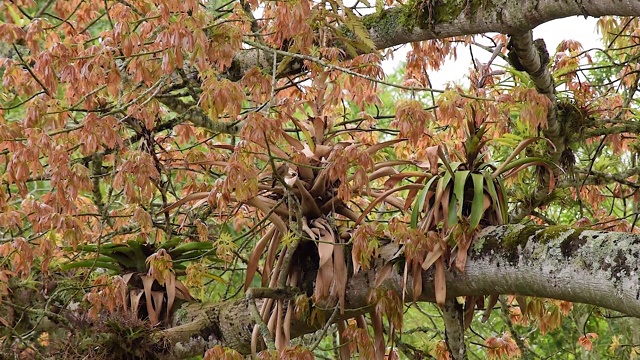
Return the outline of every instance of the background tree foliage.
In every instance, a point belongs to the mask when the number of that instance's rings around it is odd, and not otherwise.
[[[345,4],[340,0],[234,1],[54,1],[14,0],[0,3],[0,341],[4,358],[127,359],[184,358],[235,359],[251,353],[261,358],[463,359],[468,358],[636,358],[640,350],[638,311],[640,238],[630,234],[638,231],[640,186],[638,95],[640,44],[640,4],[599,1],[386,1]],[[589,52],[570,38],[551,50],[529,30],[545,21],[571,15],[597,15],[603,47]],[[433,89],[428,76],[468,47],[493,54],[489,63],[474,62],[469,69],[468,85]],[[560,274],[553,281],[524,279],[521,287],[501,287],[513,267],[529,258],[559,262],[537,270]],[[384,74],[380,64],[394,45],[410,45],[404,68],[397,74]],[[491,289],[467,279],[482,270],[479,254],[493,254]],[[562,260],[583,271],[579,279],[562,279]],[[589,296],[589,289],[600,289],[603,272],[615,292]],[[591,261],[582,251],[591,243],[600,244]],[[543,298],[558,286],[567,288],[558,299]]]

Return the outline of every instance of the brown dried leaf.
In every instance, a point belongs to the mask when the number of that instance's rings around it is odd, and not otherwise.
[[[490,294],[488,304],[486,308],[481,321],[484,323],[488,320],[492,311],[498,300],[499,296],[500,295],[494,294]]]
[[[131,289],[129,293],[131,310],[132,312],[132,318],[137,318],[139,310],[140,302],[142,296],[145,292],[144,290],[135,288],[137,289]]]
[[[392,273],[394,266],[394,264],[390,263],[385,263],[383,267],[376,273],[376,276],[374,284],[374,288],[376,288],[380,287],[383,282],[387,279],[389,278]]]
[[[346,289],[348,277],[348,272],[345,259],[344,250],[341,243],[334,245],[334,251],[333,255],[334,259],[334,270],[335,274],[334,278],[335,284],[334,289],[336,289],[339,301],[341,314],[344,314]]]
[[[389,189],[394,187],[397,184],[403,180],[410,177],[416,177],[417,179],[415,182],[416,184],[421,183],[428,174],[421,172],[409,171],[398,173],[397,174],[397,170],[395,175],[391,175],[387,181],[385,181],[384,185],[385,189]],[[416,188],[415,191],[419,191]]]
[[[251,339],[251,352],[252,358],[256,358],[258,342],[259,341],[260,329],[260,325],[256,324],[253,329]]]
[[[327,179],[329,172],[327,167],[319,172],[319,174],[315,177],[314,182],[309,192],[313,197],[318,197],[324,195],[326,191],[326,185]]]
[[[125,285],[127,285],[132,277],[134,273],[129,273],[122,275],[122,279],[123,279]]]
[[[420,188],[424,187],[420,184],[410,184],[399,187],[391,189],[386,191],[382,193],[372,192],[372,195],[377,196],[362,213],[354,225],[354,227],[358,225],[373,209],[377,204],[384,200],[385,201],[399,209],[404,209],[404,204],[401,200],[391,197],[391,193],[392,194],[396,192],[414,188]]]
[[[524,316],[526,316],[528,308],[528,302],[525,296],[522,296],[516,295],[515,298],[521,310],[521,314]]]
[[[483,296],[467,296],[466,298],[463,319],[463,325],[465,330],[469,328],[474,317],[475,308],[478,301],[482,301]]]
[[[374,154],[381,149],[393,145],[397,143],[402,142],[408,140],[405,138],[398,138],[400,139],[396,139],[376,144],[367,148],[366,151],[369,155],[373,155]]]
[[[402,303],[405,303],[406,294],[407,290],[407,286],[409,271],[408,262],[405,261],[404,269],[403,273],[402,284]]]
[[[165,282],[165,286],[167,297],[167,303],[166,320],[168,320],[170,316],[170,312],[174,303],[176,295],[176,281],[175,274],[170,273]]]
[[[303,216],[310,218],[319,218],[322,214],[319,207],[314,198],[307,190],[303,185],[299,179],[295,183],[297,187],[300,191],[301,197],[301,212]]]
[[[269,244],[275,234],[276,228],[272,226],[262,238],[258,242],[252,252],[249,259],[247,265],[245,283],[244,290],[246,291],[251,283],[256,273],[259,263],[259,261],[265,249],[267,244]],[[264,272],[263,275],[264,278]]]
[[[437,175],[439,170],[438,165],[439,156],[438,154],[440,146],[441,145],[437,145],[429,147],[428,147],[425,152],[430,166],[429,166],[431,174],[433,175]]]
[[[387,176],[393,176],[397,174],[399,172],[392,167],[383,167],[381,168],[376,170],[372,173],[370,174],[368,178],[369,182],[371,182],[377,179]]]
[[[374,334],[374,358],[377,360],[384,360],[385,350],[385,345],[383,327],[382,314],[374,310],[370,312],[371,321]]]
[[[158,321],[154,322],[152,322],[153,326],[159,323],[160,316],[164,303],[164,297],[165,293],[162,291],[152,291],[151,294],[154,302],[153,304],[155,313],[158,318]]]
[[[181,299],[189,301],[195,301],[195,298],[193,298],[186,287],[180,280],[176,280],[175,284],[176,288],[178,291],[175,295],[180,299]]]
[[[332,257],[334,248],[334,243],[335,239],[328,231],[323,229],[321,230],[321,234],[317,244],[318,248],[318,252],[320,260],[319,261],[319,267],[323,267]]]
[[[457,251],[455,261],[455,266],[460,272],[464,272],[467,258],[468,250],[471,244],[472,240],[472,236],[467,234],[463,232],[460,239],[458,240],[457,247]]]
[[[281,135],[294,149],[301,151],[305,148],[301,141],[284,132]]]
[[[299,182],[298,173],[295,169],[291,168],[289,168],[285,177],[284,178],[284,182],[290,187]]]
[[[435,288],[435,293],[436,303],[441,307],[443,307],[446,299],[446,287],[445,266],[444,261],[442,257],[439,257],[435,264],[434,282]]]
[[[288,303],[287,309],[284,320],[283,326],[283,330],[284,340],[288,347],[289,343],[290,345],[291,333],[291,323],[292,317],[294,310],[294,306],[293,302],[289,300]]]
[[[333,264],[330,258],[325,265],[319,268],[318,273],[316,279],[316,283],[314,295],[316,300],[317,301],[325,299],[329,296],[330,292],[331,284],[334,276],[333,271]]]
[[[287,344],[286,339],[284,335],[284,326],[283,321],[284,323],[283,310],[283,300],[277,300],[276,307],[276,313],[275,311],[276,317],[275,338],[275,342],[276,350],[280,352],[286,348]]]
[[[403,210],[403,211],[407,211],[411,206],[414,202],[415,198],[420,190],[418,189],[411,189],[408,193],[406,198],[405,201],[405,206]],[[422,184],[424,180],[428,179],[426,178],[428,177],[422,177],[415,181],[416,184]],[[430,196],[425,197],[425,205],[426,207],[429,201],[430,197]],[[427,195],[429,195],[433,191],[429,191],[428,190]]]
[[[181,199],[159,211],[159,213],[163,213],[168,212],[174,209],[179,207],[184,204],[190,201],[205,199],[209,196],[209,192],[196,192],[198,193],[193,193],[188,195],[182,199]]]
[[[279,233],[276,229],[272,239],[269,243],[269,245],[262,272],[262,287],[266,286],[270,281],[272,275],[271,273],[274,266],[275,260],[276,255],[283,235]]]
[[[347,326],[347,325],[346,321],[342,320],[337,322],[339,338],[340,342],[340,359],[343,360],[350,360],[351,356],[349,348],[350,347],[346,345],[348,343],[348,339],[345,338],[345,333]]]
[[[159,317],[154,308],[152,301],[152,285],[154,281],[154,277],[147,275],[141,275],[141,277],[143,284],[146,302],[146,307],[148,314],[150,323],[155,326],[159,321]]]
[[[441,258],[444,253],[444,251],[441,246],[436,246],[433,250],[428,253],[422,265],[422,269],[425,270],[429,269],[437,260]]]
[[[316,144],[322,144],[324,140],[324,134],[326,127],[326,121],[322,119],[319,117],[314,117],[312,121],[313,121],[313,128],[315,140]]]
[[[412,299],[415,303],[419,297],[422,293],[422,273],[420,264],[417,262],[413,262],[412,267],[412,289],[413,295]]]
[[[270,221],[277,227],[281,234],[285,234],[288,233],[287,227],[284,221],[275,213],[272,210],[263,200],[257,197],[253,197],[246,201],[247,204],[254,207],[258,209],[269,218]]]

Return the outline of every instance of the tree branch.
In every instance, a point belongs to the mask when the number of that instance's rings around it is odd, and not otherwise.
[[[640,266],[636,259],[640,257],[640,234],[598,231],[558,226],[547,227],[516,225],[505,225],[496,227],[488,227],[474,239],[464,273],[447,271],[447,298],[453,300],[458,296],[473,295],[506,294],[552,298],[595,305],[618,311],[633,316],[640,317]],[[246,298],[234,301],[215,304],[192,303],[183,305],[175,314],[171,325],[175,327],[164,330],[162,334],[169,342],[183,350],[194,343],[192,354],[200,354],[206,344],[223,344],[246,354],[250,352],[251,334],[255,322],[248,314],[249,305]],[[368,303],[369,292],[374,287],[376,268],[358,273],[350,278],[347,288],[345,313],[341,320],[369,312],[372,305]],[[433,271],[428,271],[423,274],[423,291],[419,301],[435,301]],[[325,324],[309,325],[305,319],[293,319],[291,338],[318,330]],[[398,272],[392,274],[381,286],[386,289],[401,293],[402,275]],[[317,310],[326,312],[324,318],[329,319],[333,309]],[[407,289],[407,299],[412,299],[411,289]]]

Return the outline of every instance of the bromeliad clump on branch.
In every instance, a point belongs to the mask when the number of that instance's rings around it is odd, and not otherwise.
[[[382,278],[390,273],[390,269],[400,254],[404,254],[403,289],[407,290],[409,274],[412,280],[411,288],[414,301],[419,297],[422,291],[422,271],[435,267],[434,278],[436,303],[443,306],[446,296],[445,270],[452,267],[461,272],[465,269],[467,254],[473,237],[483,226],[505,224],[507,220],[507,198],[503,181],[530,166],[541,166],[550,171],[553,164],[546,159],[533,157],[515,158],[529,145],[541,138],[524,139],[498,168],[486,161],[486,124],[477,125],[476,113],[472,108],[467,125],[467,138],[463,145],[464,153],[453,150],[453,155],[459,161],[452,161],[445,147],[439,145],[428,148],[427,152],[429,173],[419,177],[415,184],[421,184],[421,190],[412,189],[407,196],[407,204],[412,204],[412,210],[409,231],[401,224],[390,224],[390,232],[395,233],[396,245],[398,249],[380,273]],[[484,297],[467,299],[466,304],[465,322],[469,325],[476,305],[480,307],[484,306]],[[375,282],[380,283],[384,280],[380,278]],[[405,236],[397,235],[405,232]],[[493,305],[496,299],[492,299]]]
[[[302,289],[303,295],[312,298],[316,307],[331,308],[337,305],[344,311],[347,279],[353,268],[345,253],[345,247],[351,235],[345,230],[348,221],[359,222],[379,203],[384,202],[398,209],[404,209],[405,202],[391,195],[395,192],[422,186],[416,184],[400,186],[384,192],[373,189],[370,185],[377,179],[397,174],[394,165],[411,163],[407,161],[392,161],[375,164],[373,159],[377,152],[406,139],[396,139],[369,146],[353,141],[340,140],[341,133],[332,129],[326,121],[318,117],[305,120],[288,117],[299,137],[295,137],[286,132],[279,132],[281,148],[276,144],[278,139],[252,136],[255,145],[271,154],[262,158],[266,170],[258,174],[255,194],[247,194],[247,190],[227,186],[231,193],[223,194],[217,191],[194,193],[165,208],[164,212],[171,211],[190,201],[198,201],[197,205],[217,205],[215,201],[208,200],[226,197],[233,202],[246,205],[264,214],[267,223],[247,262],[245,290],[251,290],[256,274],[261,274],[260,286],[277,289],[290,288]],[[262,323],[269,347],[284,349],[290,340],[289,325],[295,309],[291,300],[266,299],[262,304],[258,323]],[[366,210],[359,212],[353,211],[351,199],[367,196],[375,198]],[[197,165],[209,165],[224,168],[229,175],[233,163],[220,161],[199,161]],[[254,331],[254,350],[259,329],[259,324]],[[309,274],[315,274],[314,282],[308,282]]]
[[[485,161],[485,125],[476,125],[476,113],[472,110],[463,154],[453,152],[460,161],[451,161],[443,146],[434,146],[427,149],[428,161],[388,160],[373,162],[377,152],[407,139],[394,139],[367,147],[355,140],[344,141],[325,119],[317,117],[306,120],[288,117],[294,131],[279,132],[277,137],[253,136],[255,146],[268,152],[260,160],[266,169],[255,177],[255,192],[228,186],[205,192],[191,194],[163,210],[170,211],[190,201],[217,206],[215,199],[226,197],[233,203],[245,205],[265,215],[256,228],[262,233],[247,261],[247,273],[244,286],[250,301],[258,298],[255,285],[276,290],[293,289],[297,297],[276,296],[265,298],[269,292],[261,291],[262,300],[253,312],[257,324],[254,329],[252,347],[257,352],[260,335],[268,348],[280,350],[287,348],[291,337],[290,324],[293,316],[305,316],[311,325],[321,318],[323,309],[334,309],[335,315],[344,310],[346,285],[350,275],[372,265],[372,260],[383,266],[375,282],[380,283],[394,270],[395,259],[404,258],[404,289],[411,274],[413,298],[417,298],[422,290],[422,271],[435,266],[436,301],[442,305],[446,295],[444,270],[454,265],[460,272],[464,270],[467,253],[474,233],[482,225],[506,223],[507,207],[502,178],[511,176],[531,165],[551,166],[546,159],[534,158],[516,159],[520,152],[538,138],[522,141],[501,166],[496,167]],[[382,312],[394,319],[401,299],[372,293],[371,300],[381,311],[372,311],[376,353],[385,353],[382,338]],[[367,217],[388,205],[401,212],[412,211],[408,224],[392,217],[387,230],[374,229]],[[342,344],[366,329],[366,321],[360,319],[351,325],[339,321]],[[392,237],[396,249],[389,258],[379,242],[379,237]],[[222,161],[200,162],[199,165],[223,166],[229,175],[234,164]],[[347,346],[342,348],[344,357],[350,351]],[[469,304],[475,304],[482,299],[470,299]],[[382,191],[376,187],[377,182],[384,184]]]

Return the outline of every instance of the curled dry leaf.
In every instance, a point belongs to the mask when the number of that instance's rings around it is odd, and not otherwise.
[[[142,296],[145,292],[144,290],[135,288],[136,289],[131,289],[129,293],[130,299],[130,304],[133,318],[137,318],[138,317],[140,302]]]
[[[340,360],[347,360],[351,358],[351,354],[349,346],[346,346],[348,340],[345,336],[345,332],[347,328],[347,321],[341,320],[337,322],[340,345]]]
[[[170,205],[162,209],[161,209],[159,213],[165,213],[177,208],[190,201],[205,199],[209,196],[209,192],[199,192],[195,193],[192,193]]]
[[[435,246],[433,250],[428,252],[428,253],[422,265],[422,269],[425,270],[429,269],[437,260],[441,258],[444,253],[443,247],[439,246]]]
[[[175,274],[170,273],[165,282],[165,288],[167,300],[166,319],[169,319],[171,310],[173,306],[176,296],[176,283],[177,279],[175,278]]]
[[[180,280],[176,280],[175,286],[178,291],[176,294],[177,297],[182,300],[193,301],[195,300],[186,287]]]
[[[152,285],[154,281],[154,277],[147,275],[140,275],[143,283],[144,290],[146,303],[146,307],[149,318],[150,324],[155,325],[159,323],[159,315],[156,311],[153,305],[152,298]]]
[[[301,213],[309,218],[317,218],[322,215],[321,211],[317,204],[315,199],[307,190],[302,184],[300,180],[297,180],[295,183],[300,192],[301,196]]]
[[[245,282],[244,289],[246,291],[251,283],[256,273],[259,263],[259,261],[266,247],[266,245],[270,243],[276,231],[276,227],[270,227],[266,234],[260,239],[251,253],[247,266]]]
[[[400,200],[391,196],[392,194],[399,191],[415,188],[421,189],[424,186],[421,184],[409,184],[396,188],[390,189],[382,193],[372,192],[373,195],[378,197],[374,201],[370,203],[367,207],[362,213],[356,222],[354,227],[358,225],[373,209],[376,205],[382,201],[385,201],[397,208],[402,210],[404,207],[404,203]]]
[[[432,175],[437,175],[439,171],[438,163],[439,157],[440,144],[435,146],[427,147],[426,151],[426,155],[429,162],[429,169]]]
[[[392,274],[394,268],[394,264],[390,262],[386,262],[382,267],[376,274],[376,276],[374,284],[374,288],[376,288],[380,287],[383,282]]]
[[[412,267],[412,292],[413,296],[412,299],[415,303],[419,297],[422,293],[423,288],[422,287],[422,273],[421,268],[419,262],[413,262]]]
[[[496,294],[490,294],[488,304],[483,315],[482,320],[483,323],[487,321],[489,319],[491,312],[495,306],[499,298],[500,297]]]
[[[445,266],[444,261],[441,256],[435,263],[434,283],[435,287],[435,294],[436,302],[440,307],[444,306],[446,298],[446,287]]]
[[[385,351],[386,347],[385,347],[383,327],[382,314],[374,310],[370,312],[372,326],[374,334],[374,352],[376,360],[384,360]]]
[[[341,314],[344,314],[345,304],[346,289],[348,278],[348,270],[346,265],[346,261],[344,253],[343,245],[338,243],[334,245],[334,252],[335,282],[335,288],[337,291]]]
[[[321,268],[326,265],[327,262],[331,259],[333,254],[334,244],[335,239],[329,232],[325,230],[321,230],[319,239],[317,244],[319,257],[320,259],[319,263],[319,267]]]

